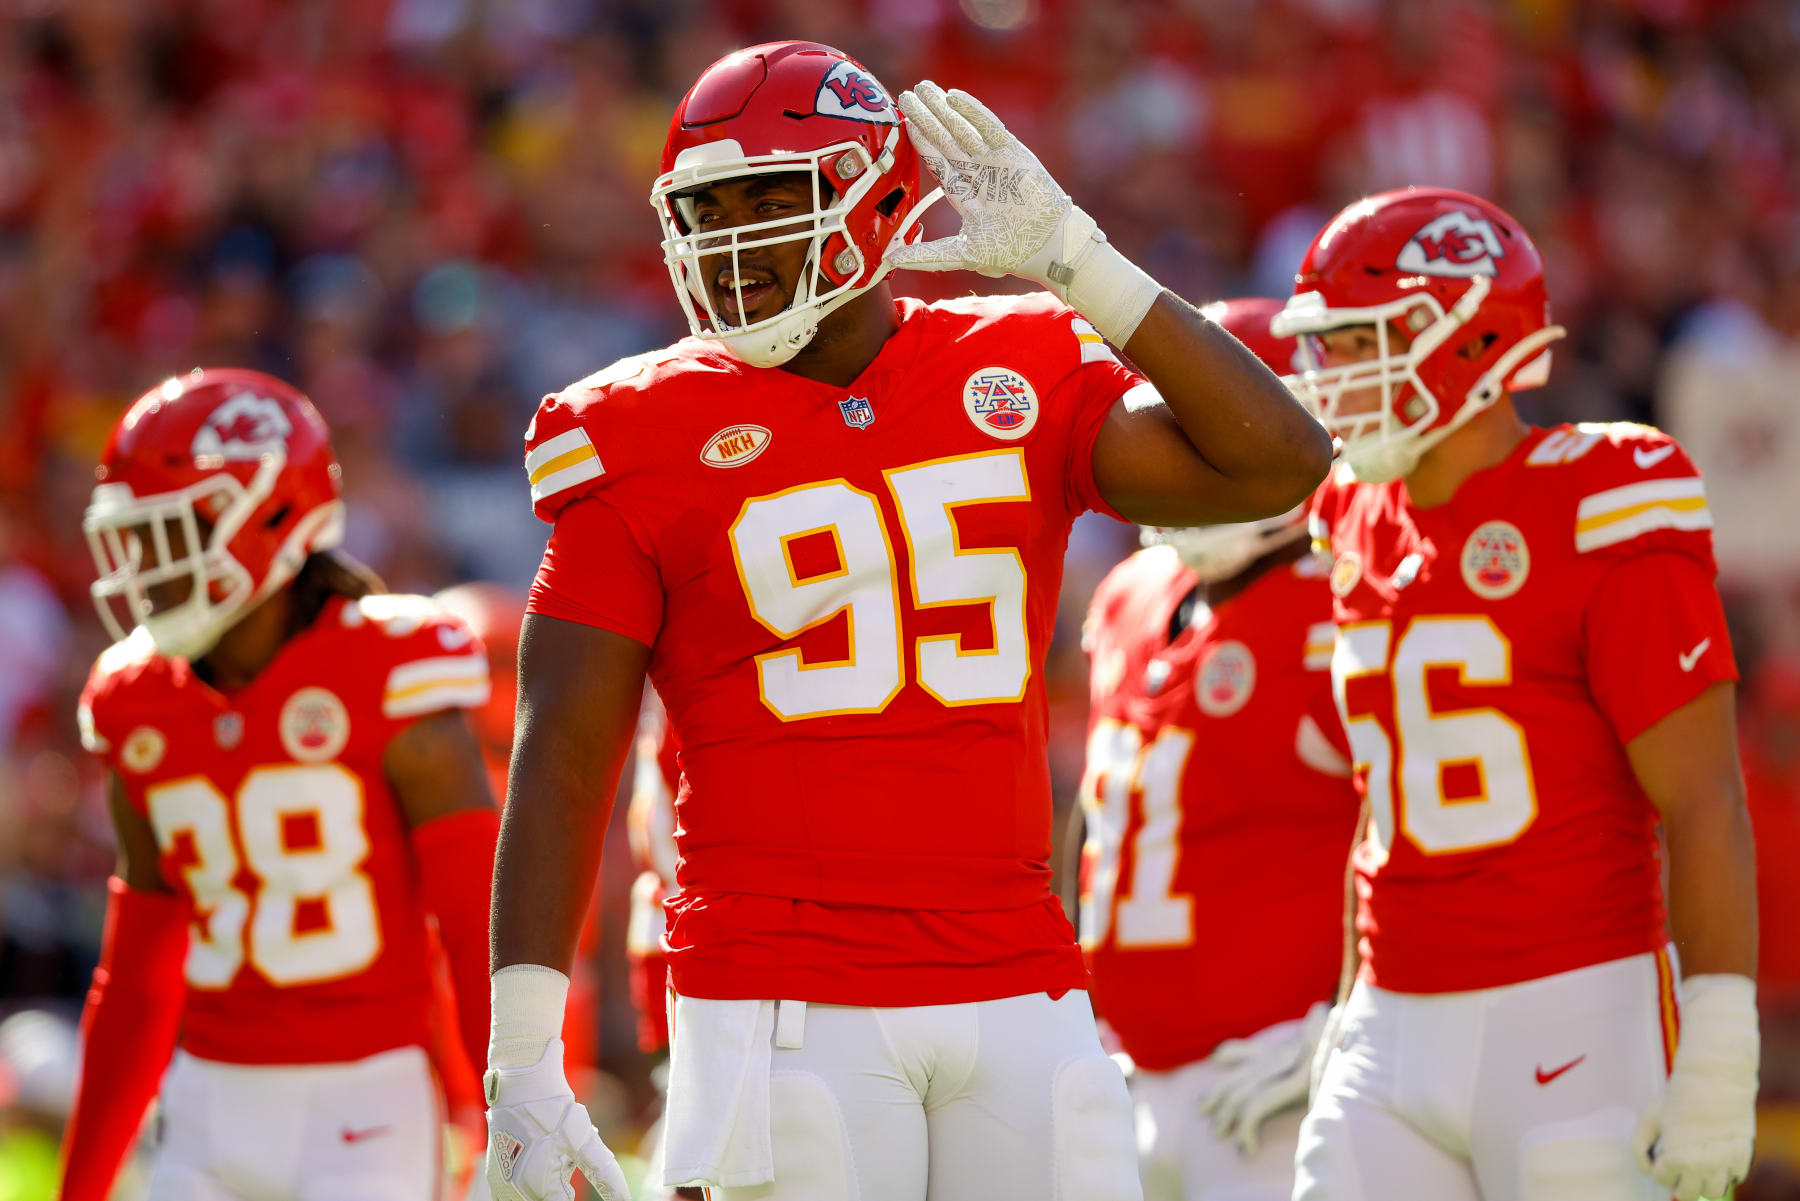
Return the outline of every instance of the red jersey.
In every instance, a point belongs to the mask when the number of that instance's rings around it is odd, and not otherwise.
[[[1139,1066],[1162,1071],[1202,1059],[1224,1039],[1246,1037],[1331,997],[1343,956],[1343,872],[1359,810],[1330,700],[1331,604],[1322,561],[1310,557],[1269,570],[1216,609],[1199,602],[1189,624],[1171,641],[1171,619],[1199,582],[1171,547],[1142,550],[1113,569],[1094,595],[1084,641],[1092,658],[1090,734],[1081,797],[1087,819],[1081,935],[1092,973],[1096,1006]]]
[[[1314,534],[1335,556],[1331,579],[1339,631],[1333,663],[1334,688],[1372,817],[1369,836],[1356,853],[1364,978],[1392,990],[1429,994],[1504,985],[1658,949],[1666,943],[1656,814],[1631,770],[1624,744],[1736,670],[1714,580],[1711,523],[1701,478],[1680,446],[1658,430],[1631,424],[1585,424],[1534,430],[1506,460],[1469,478],[1446,505],[1422,509],[1412,505],[1403,483],[1359,484],[1335,476],[1314,500]]]
[[[156,656],[141,629],[100,656],[82,695],[79,712],[85,746],[105,761],[156,835],[163,879],[192,904],[181,1045],[196,1057],[241,1065],[346,1062],[404,1045],[430,1045],[426,924],[404,817],[383,773],[382,760],[391,738],[423,714],[483,703],[489,687],[486,653],[469,628],[422,597],[382,595],[329,601],[311,626],[288,641],[249,685],[227,694],[202,681],[185,660]]]
[[[676,990],[692,996],[775,998],[886,1006],[960,1002],[1083,986],[1086,976],[1072,930],[1049,889],[1050,801],[1042,662],[1051,638],[1068,528],[1083,509],[1106,509],[1092,478],[1092,448],[1105,415],[1126,391],[1144,385],[1070,309],[1043,295],[895,303],[899,326],[864,373],[846,389],[743,364],[699,339],[620,363],[544,401],[526,438],[535,510],[556,526],[530,600],[534,612],[609,629],[652,646],[650,674],[681,743],[682,786],[676,802],[680,895],[670,903],[666,945]]]
[[[662,706],[651,691],[640,716],[628,829],[633,861],[638,870],[631,892],[626,942],[633,1002],[639,1013],[639,1043],[642,1050],[652,1053],[669,1045],[666,994],[668,973],[662,945],[666,926],[664,901],[676,891],[677,858],[674,801],[680,778],[675,739]]]

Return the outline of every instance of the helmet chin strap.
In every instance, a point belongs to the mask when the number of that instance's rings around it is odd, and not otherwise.
[[[867,284],[848,290],[817,307],[803,308],[812,292],[812,283],[818,273],[817,260],[826,239],[823,235],[816,239],[801,274],[799,292],[789,306],[790,311],[772,326],[749,333],[725,334],[720,339],[733,356],[751,366],[762,368],[777,367],[789,361],[813,341],[823,320],[846,303],[876,286],[893,270],[886,256],[895,246],[904,244],[905,238],[919,223],[926,209],[944,197],[942,188],[935,188],[915,206],[884,247],[876,271]]]

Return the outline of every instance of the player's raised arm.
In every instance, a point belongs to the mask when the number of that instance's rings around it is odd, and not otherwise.
[[[187,944],[188,904],[168,889],[157,871],[157,842],[148,820],[131,806],[116,775],[109,787],[109,806],[119,845],[118,868],[109,883],[108,908],[102,950],[82,1017],[83,1065],[62,1147],[62,1201],[105,1201],[119,1167],[130,1147],[175,1047],[185,989],[180,971]]]
[[[1122,256],[1005,125],[973,96],[924,81],[899,98],[915,144],[964,222],[953,237],[898,247],[888,257],[893,266],[925,270],[974,270],[990,276],[1014,274],[1041,284],[1080,312],[1097,330],[1134,359],[1162,396],[1121,402],[1104,424],[1094,448],[1093,471],[1102,496],[1126,519],[1150,525],[1185,526],[1271,517],[1300,504],[1324,477],[1331,458],[1330,439],[1263,364],[1230,335]]]

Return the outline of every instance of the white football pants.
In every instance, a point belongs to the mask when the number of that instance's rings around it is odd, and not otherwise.
[[[1217,1138],[1211,1131],[1211,1119],[1201,1112],[1201,1102],[1224,1078],[1227,1072],[1204,1060],[1166,1071],[1135,1070],[1131,1078],[1140,1167],[1146,1201],[1287,1201],[1293,1195],[1295,1155],[1303,1107],[1296,1106],[1267,1118],[1259,1128],[1260,1143],[1254,1156],[1244,1157],[1234,1141]],[[1280,1024],[1299,1028],[1301,1021]]]
[[[1294,1201],[1389,1201],[1396,1198],[1468,1201],[1666,1201],[1669,1195],[1637,1168],[1632,1143],[1640,1115],[1662,1100],[1677,1007],[1673,956],[1660,951],[1500,988],[1439,995],[1401,994],[1357,983],[1347,1002],[1341,1034],[1300,1132]]]
[[[202,1060],[178,1050],[161,1084],[162,1140],[152,1174],[148,1201],[434,1201],[438,1191],[442,1107],[425,1051],[408,1046],[350,1063],[300,1066],[244,1066]]]
[[[773,1157],[773,1183],[709,1189],[713,1201],[996,1201],[1001,1198],[1138,1201],[1141,1197],[1132,1137],[1131,1104],[1121,1072],[1100,1047],[1087,993],[1073,990],[1054,1001],[1044,992],[969,1004],[887,1008],[805,1005],[803,1037],[793,1037],[794,1023],[777,1035],[769,1064],[768,1120]],[[677,1009],[673,1054],[681,1055],[684,1029]],[[671,1116],[697,1099],[676,1097],[671,1090]]]

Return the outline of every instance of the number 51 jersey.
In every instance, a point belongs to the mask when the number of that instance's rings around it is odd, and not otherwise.
[[[1334,556],[1331,583],[1339,629],[1332,669],[1334,689],[1371,815],[1370,834],[1356,853],[1364,978],[1396,992],[1435,993],[1501,986],[1659,949],[1667,943],[1656,813],[1633,773],[1625,744],[1736,670],[1714,582],[1710,518],[1699,473],[1675,442],[1650,427],[1616,423],[1533,430],[1506,460],[1473,476],[1441,507],[1414,507],[1404,485],[1330,481],[1313,502],[1314,535]]]
[[[1086,976],[1068,923],[1048,886],[1051,811],[1042,666],[1053,628],[1068,528],[1083,508],[1106,509],[1092,480],[1092,445],[1112,403],[1141,382],[1072,311],[1043,295],[895,305],[899,326],[867,370],[846,389],[744,364],[696,339],[618,364],[544,401],[528,434],[526,464],[537,514],[556,526],[531,598],[532,611],[616,631],[653,647],[649,670],[679,741],[682,787],[676,802],[679,895],[671,902],[666,942],[673,983],[683,995],[891,1006],[961,1002],[1084,986]]]

